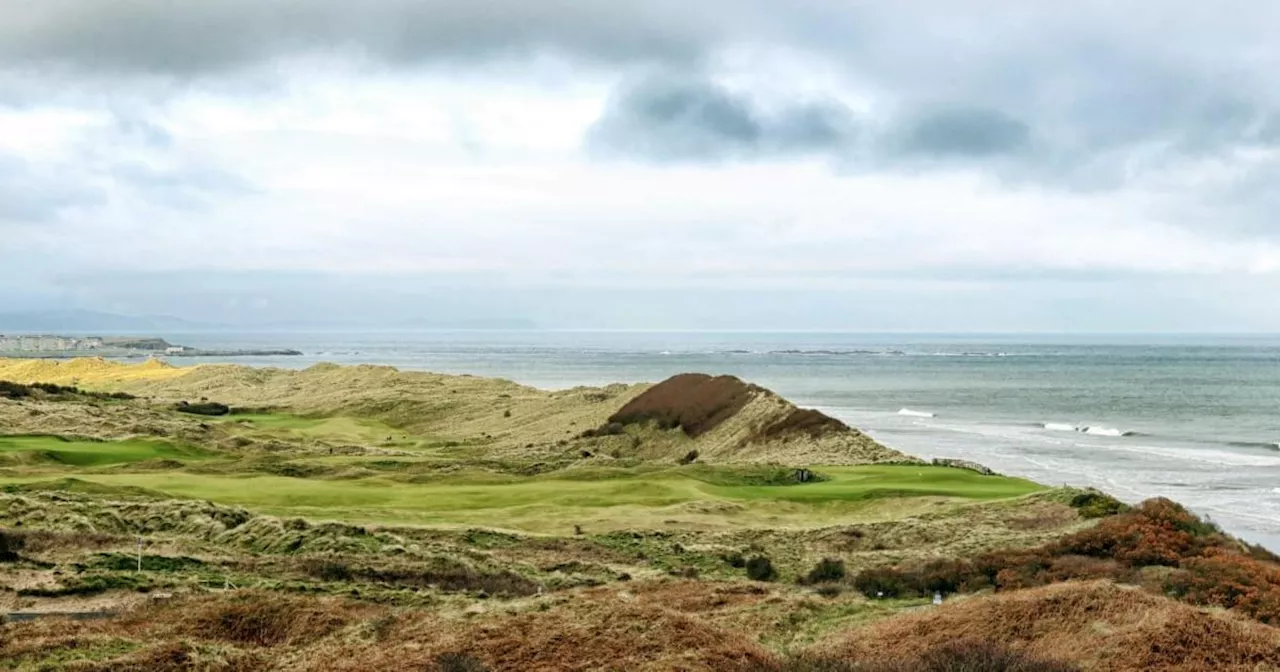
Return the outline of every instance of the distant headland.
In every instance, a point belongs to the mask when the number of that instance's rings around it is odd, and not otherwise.
[[[296,356],[304,353],[291,349],[209,350],[173,344],[162,338],[148,337],[123,337],[69,336],[42,334],[0,335],[0,357],[21,358],[69,358],[89,355],[120,358],[165,356],[170,357],[225,357],[248,356]]]

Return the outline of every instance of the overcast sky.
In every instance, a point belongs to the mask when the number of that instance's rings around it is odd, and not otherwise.
[[[1280,4],[1252,1],[1013,2],[1009,1],[690,0],[416,0],[0,0],[0,309],[74,307],[251,324],[521,318],[556,327],[928,330],[1241,331],[1280,330],[1280,42]]]

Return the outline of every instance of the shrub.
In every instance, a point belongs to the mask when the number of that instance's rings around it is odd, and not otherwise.
[[[8,381],[0,381],[0,398],[6,398],[12,400],[22,399],[30,396],[32,387]]]
[[[23,548],[25,544],[25,537],[15,532],[0,529],[0,562],[15,562],[20,559],[19,553]]]
[[[745,566],[747,577],[756,581],[769,582],[777,579],[777,573],[770,559],[765,556],[756,556],[746,561]]]
[[[1081,517],[1089,519],[1105,517],[1118,514],[1129,510],[1128,506],[1113,497],[1100,492],[1088,491],[1074,496],[1070,502],[1070,506],[1076,509]]]
[[[1131,510],[1107,516],[1094,526],[1034,549],[993,551],[970,560],[936,560],[909,567],[887,567],[866,570],[854,578],[854,587],[868,597],[896,597],[958,592],[971,592],[993,586],[998,590],[1021,589],[1060,581],[1107,579],[1134,583],[1150,567],[1171,568],[1156,573],[1161,590],[1191,603],[1235,609],[1265,623],[1280,623],[1280,566],[1274,554],[1227,537],[1217,527],[1194,516],[1184,508],[1168,500],[1154,498]]]
[[[698,450],[690,450],[684,457],[680,459],[680,464],[685,465],[691,464],[697,460],[699,456]]]
[[[979,640],[964,640],[934,646],[916,655],[906,654],[896,660],[856,661],[838,657],[808,654],[790,657],[780,663],[769,664],[755,668],[753,672],[1077,672],[1079,668],[1070,664],[1035,657],[996,643]]]
[[[972,563],[961,559],[939,559],[929,561],[920,567],[917,574],[918,578],[915,582],[925,594],[940,593],[945,595],[959,592],[962,586],[971,586],[976,577],[976,572]]]
[[[721,556],[724,561],[733,568],[745,568],[747,560],[741,552],[734,551]]]
[[[329,581],[360,581],[422,587],[433,587],[443,592],[474,592],[506,597],[529,596],[538,593],[539,586],[536,582],[508,570],[490,571],[477,569],[457,561],[439,558],[429,567],[399,567],[393,568],[357,567],[334,561],[313,561],[304,564],[304,571],[314,577]]]
[[[828,583],[833,583],[842,581],[846,575],[846,570],[845,563],[838,559],[827,558],[818,562],[809,572],[804,579],[804,582],[809,584]]]
[[[922,672],[1070,672],[1080,669],[1072,665],[1033,657],[989,641],[967,640],[940,645],[927,651],[921,656],[917,665],[910,668]]]
[[[923,594],[920,586],[916,578],[896,568],[887,567],[864,570],[853,579],[854,588],[868,598],[893,598],[915,596],[919,596]]]
[[[187,623],[201,637],[254,646],[271,646],[315,640],[341,628],[348,619],[323,605],[301,598],[285,598],[263,595],[254,595],[228,602],[215,602],[195,608]]]
[[[1280,625],[1280,567],[1259,561],[1247,556],[1231,554],[1219,554],[1210,557],[1190,559],[1183,564],[1183,569],[1169,574],[1163,586],[1167,592],[1195,604],[1219,606],[1230,609],[1237,609],[1264,623]]]
[[[216,402],[204,402],[193,404],[183,401],[174,408],[179,412],[198,415],[209,416],[221,416],[228,415],[231,411],[230,407],[224,404]]]
[[[467,654],[454,652],[446,652],[435,658],[437,672],[488,672],[488,668],[479,660]]]

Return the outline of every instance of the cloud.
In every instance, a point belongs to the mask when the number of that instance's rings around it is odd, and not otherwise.
[[[448,0],[273,0],[226,0],[185,4],[179,9],[169,0],[122,0],[107,3],[90,0],[3,0],[0,7],[7,19],[0,25],[0,64],[63,67],[82,72],[190,77],[231,70],[283,58],[338,52],[352,53],[395,64],[411,64],[440,59],[481,59],[497,55],[518,56],[543,49],[609,62],[652,59],[681,60],[696,58],[717,30],[716,12],[666,0],[620,5],[562,0],[479,0],[471,3]]]
[[[46,224],[56,220],[61,213],[71,208],[92,206],[103,202],[106,196],[102,191],[91,186],[68,183],[64,174],[50,166],[41,166],[0,152],[0,226],[21,224],[32,225]],[[0,233],[0,239],[6,234]]]
[[[906,5],[822,0],[646,0],[615,4],[564,0],[275,0],[219,0],[175,8],[172,0],[0,0],[0,260],[0,291],[35,273],[187,270],[199,282],[217,271],[257,273],[277,285],[270,310],[288,300],[290,286],[272,273],[388,274],[508,274],[513,287],[545,273],[594,287],[627,273],[632,289],[808,290],[879,283],[847,308],[901,314],[897,327],[950,302],[929,293],[952,282],[985,285],[965,296],[1014,296],[1002,310],[1015,316],[1041,288],[1054,299],[1040,313],[1089,303],[1070,294],[1086,283],[1097,297],[1115,289],[1139,307],[1138,279],[1204,278],[1203,288],[1270,288],[1280,273],[1275,180],[1280,173],[1280,93],[1270,85],[1280,64],[1271,29],[1280,19],[1280,5],[1232,0],[1219,5],[1173,0],[1147,12],[1095,0],[1056,4],[926,0]],[[661,322],[665,298],[636,323]],[[688,295],[695,315],[715,292]],[[882,288],[914,283],[915,299]],[[1122,307],[1095,318],[1096,325],[1129,313]],[[146,294],[131,284],[119,296]]]
[[[621,155],[658,161],[714,161],[838,152],[853,140],[856,124],[850,110],[835,102],[800,101],[789,102],[766,111],[747,94],[731,90],[704,77],[665,74],[649,76],[638,82],[624,84],[587,134],[587,146],[595,152],[608,155]]]
[[[1017,153],[1029,148],[1030,130],[1027,124],[998,111],[973,108],[956,108],[929,111],[903,121],[897,137],[892,139],[891,151],[910,157],[943,158],[983,158]]]

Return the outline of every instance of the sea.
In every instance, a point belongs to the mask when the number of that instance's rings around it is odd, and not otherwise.
[[[247,365],[303,368],[319,362],[390,365],[402,369],[501,377],[544,389],[659,380],[680,372],[731,374],[771,389],[802,406],[817,408],[861,429],[886,445],[917,456],[962,458],[1046,484],[1096,487],[1132,503],[1158,495],[1178,501],[1242,538],[1280,552],[1280,335],[1025,335],[813,333],[807,332],[439,331],[342,333],[165,334],[169,341],[206,349],[295,348],[302,356],[221,359]],[[172,358],[173,365],[185,366],[212,361],[200,358]]]

